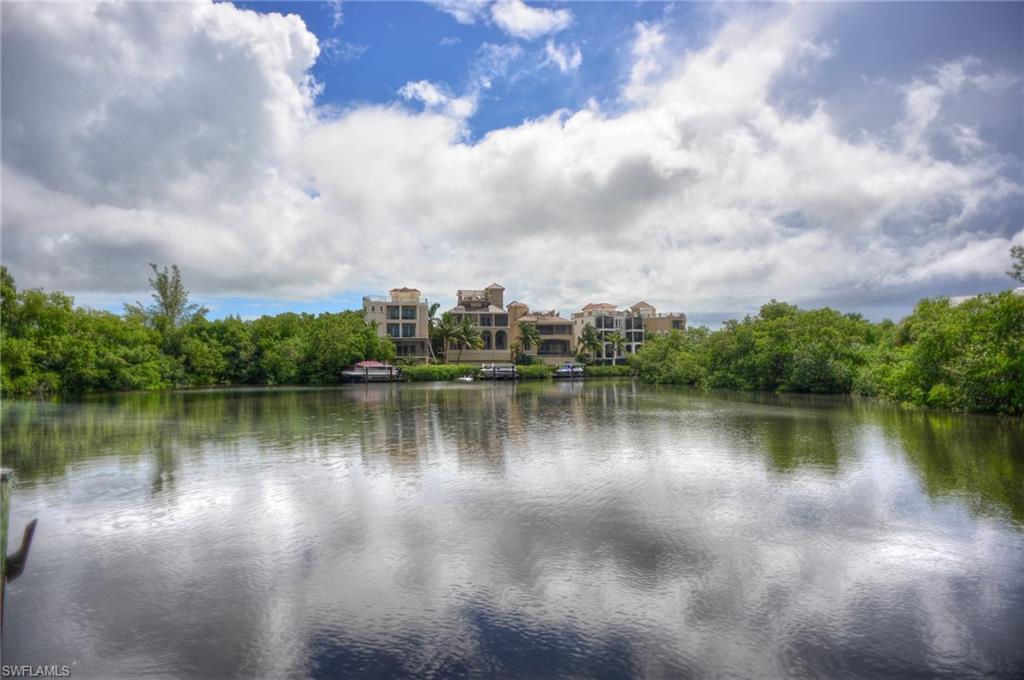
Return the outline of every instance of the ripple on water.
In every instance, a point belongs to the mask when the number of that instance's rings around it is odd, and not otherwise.
[[[712,395],[593,380],[583,385],[391,386],[226,395],[180,395],[135,418],[131,398],[100,409],[80,405],[63,420],[49,408],[45,422],[21,421],[16,441],[2,440],[5,458],[15,445],[41,453],[56,429],[83,440],[75,450],[120,453],[34,462],[16,491],[14,527],[37,515],[41,526],[29,570],[7,593],[4,662],[51,659],[57,649],[74,659],[82,677],[729,677],[797,676],[1011,677],[1023,675],[1024,535],[1016,523],[1020,467],[1001,443],[1017,441],[994,419],[977,428],[796,400],[735,402]]]

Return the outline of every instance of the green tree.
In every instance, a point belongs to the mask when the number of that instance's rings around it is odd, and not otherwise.
[[[482,337],[479,331],[473,324],[469,316],[463,316],[460,323],[456,327],[453,339],[459,347],[459,351],[456,363],[460,363],[463,350],[467,348],[474,349],[479,349],[483,348],[484,344]]]
[[[436,316],[437,312],[441,304],[436,302],[429,305],[428,310],[428,345],[432,359],[436,360],[437,351],[444,348],[436,348],[435,328],[439,320]]]
[[[617,331],[616,331],[604,337],[606,342],[612,345],[613,351],[612,364],[615,364],[618,356],[623,354],[627,341],[623,335]]]
[[[518,330],[522,349],[528,351],[532,349],[539,349],[541,342],[541,335],[535,324],[520,321],[518,324]]]
[[[1020,282],[1024,282],[1024,245],[1015,245],[1011,247],[1011,257],[1014,261],[1010,269],[1007,273],[1010,277]]]
[[[432,338],[436,339],[443,351],[444,363],[447,363],[449,344],[455,340],[459,324],[455,321],[455,317],[450,312],[445,312],[435,324]]]
[[[594,327],[588,324],[583,327],[581,334],[577,340],[577,345],[581,351],[589,355],[591,362],[596,358],[597,352],[601,350],[603,344]]]
[[[169,269],[165,266],[162,271],[153,263],[149,264],[156,277],[148,280],[154,291],[151,296],[155,303],[147,307],[140,302],[125,305],[126,316],[140,318],[164,332],[179,328],[205,315],[208,311],[205,307],[189,302],[189,292],[185,289],[178,266],[173,263]]]

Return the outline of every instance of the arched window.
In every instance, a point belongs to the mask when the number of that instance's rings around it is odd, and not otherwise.
[[[484,330],[481,334],[483,342],[483,349],[488,350],[492,349],[492,337],[490,331]]]
[[[503,330],[498,330],[495,335],[495,349],[499,350],[503,350],[507,349],[507,333]]]

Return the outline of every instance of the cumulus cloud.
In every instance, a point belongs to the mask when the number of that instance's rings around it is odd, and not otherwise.
[[[569,10],[561,9],[556,10],[543,8],[531,7],[521,0],[498,0],[491,8],[491,19],[505,32],[514,37],[530,40],[565,29],[572,23],[573,15]]]
[[[392,105],[362,105],[332,113],[315,107],[319,87],[309,74],[321,48],[299,18],[245,11],[228,4],[4,5],[3,10],[3,257],[21,283],[82,293],[133,295],[145,285],[145,262],[178,262],[194,293],[308,298],[415,284],[433,298],[450,298],[456,288],[500,281],[519,299],[565,311],[597,298],[627,304],[643,298],[664,309],[742,310],[771,296],[797,301],[975,276],[1007,269],[998,257],[1021,232],[1021,186],[976,130],[958,132],[969,155],[950,161],[930,152],[930,130],[942,120],[943,96],[910,93],[928,85],[946,91],[999,81],[978,62],[956,69],[930,69],[905,88],[906,114],[893,134],[845,136],[823,103],[797,114],[772,102],[773,84],[829,56],[795,6],[734,17],[703,46],[673,53],[657,23],[636,26],[627,80],[611,112],[594,103],[491,131],[471,142],[465,127],[493,79],[507,76],[523,50],[515,45],[487,45],[478,53],[461,96],[435,81],[411,81],[400,88]],[[421,101],[422,112],[400,102]]]
[[[903,88],[904,118],[899,129],[906,149],[911,152],[928,154],[930,149],[929,135],[944,132],[950,136],[959,150],[965,154],[980,150],[985,146],[974,129],[961,124],[954,124],[946,128],[939,128],[935,124],[939,118],[943,100],[968,88],[984,91],[1004,90],[1018,84],[1021,78],[1004,73],[989,73],[982,71],[980,61],[973,57],[966,57],[934,66],[928,76],[915,79]]]
[[[582,62],[582,54],[578,46],[558,45],[550,40],[546,43],[545,50],[545,64],[549,64],[558,68],[563,74],[578,69]]]

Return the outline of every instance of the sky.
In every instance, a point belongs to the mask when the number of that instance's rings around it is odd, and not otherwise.
[[[1009,248],[1024,241],[1024,3],[784,4],[613,2],[523,4],[520,0],[435,0],[425,3],[316,2],[2,4],[0,258],[21,286],[63,290],[85,305],[119,312],[123,302],[147,299],[148,263],[180,265],[187,288],[218,317],[359,308],[361,296],[412,285],[447,309],[458,289],[503,284],[507,299],[568,314],[591,301],[627,306],[642,300],[710,326],[753,312],[771,298],[898,320],[923,297],[1011,289]]]

